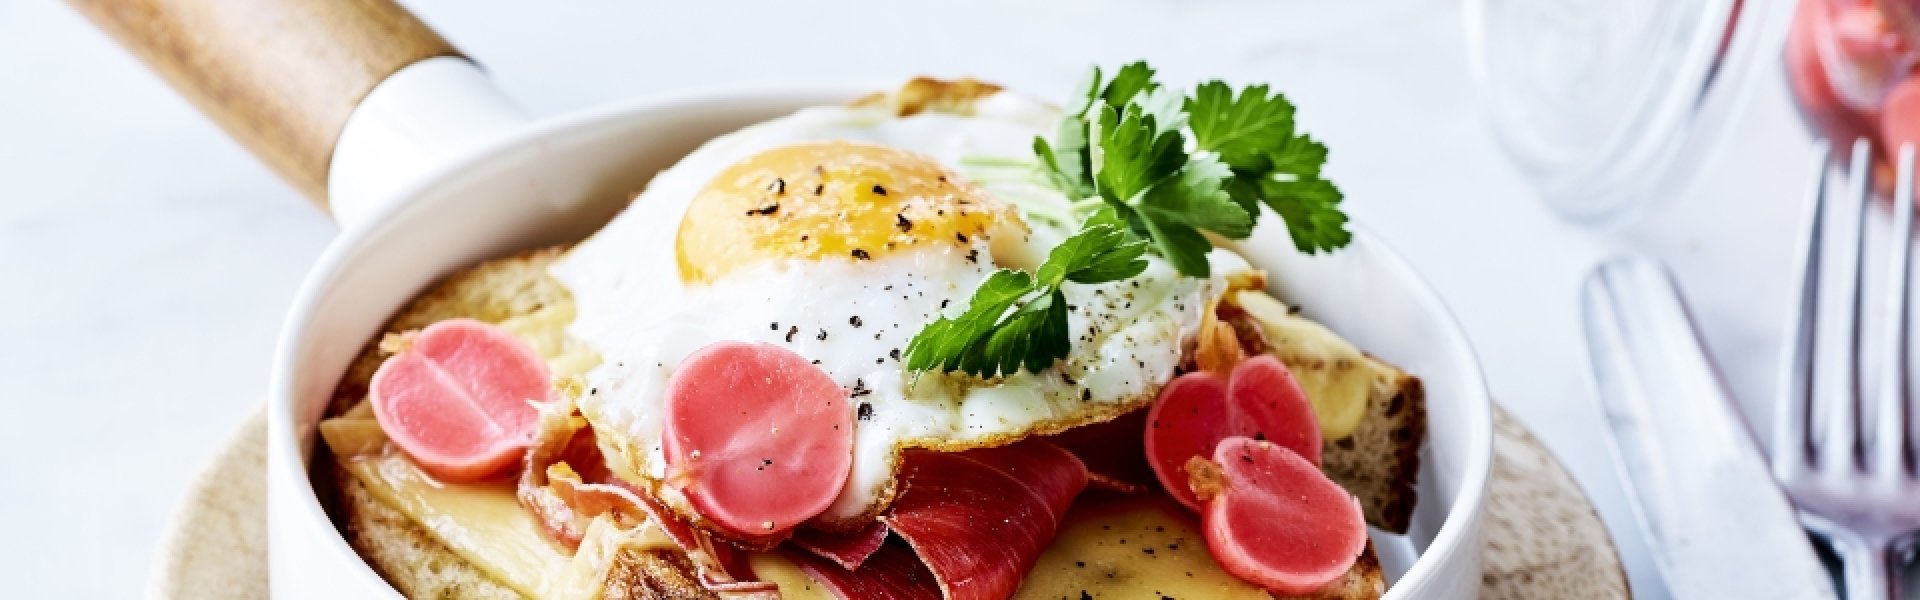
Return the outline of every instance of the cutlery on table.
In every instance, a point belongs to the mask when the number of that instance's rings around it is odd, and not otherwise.
[[[1900,597],[1897,557],[1912,548],[1913,534],[1920,529],[1920,477],[1916,477],[1913,405],[1907,382],[1913,211],[1914,148],[1905,144],[1897,157],[1891,232],[1886,237],[1886,321],[1873,329],[1863,328],[1863,259],[1869,247],[1867,232],[1873,193],[1871,144],[1859,139],[1853,146],[1843,202],[1828,202],[1827,149],[1818,152],[1804,243],[1800,304],[1790,334],[1781,395],[1777,408],[1772,458],[1776,475],[1797,507],[1806,526],[1829,539],[1843,563],[1843,582],[1849,599]],[[1864,363],[1881,366],[1871,378],[1860,368]],[[1832,263],[1822,257],[1828,251],[1843,253]],[[1841,217],[1823,230],[1828,217]]]
[[[1648,258],[1623,257],[1604,263],[1589,276],[1583,289],[1583,316],[1596,386],[1622,478],[1633,499],[1633,507],[1662,575],[1676,598],[1816,599],[1834,597],[1829,575],[1819,563],[1791,505],[1774,482],[1764,459],[1697,339],[1691,320],[1665,269]]]

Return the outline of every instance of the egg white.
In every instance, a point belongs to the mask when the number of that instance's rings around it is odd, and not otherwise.
[[[849,407],[865,416],[855,422],[855,453],[850,480],[823,518],[830,521],[863,519],[888,500],[899,450],[911,447],[956,449],[997,444],[1109,417],[1143,402],[1172,376],[1212,300],[1225,292],[1227,276],[1251,269],[1238,255],[1215,249],[1211,278],[1184,278],[1158,257],[1136,278],[1102,285],[1066,285],[1072,351],[1056,368],[987,380],[931,373],[916,378],[904,370],[900,354],[919,329],[939,316],[962,313],[974,288],[997,267],[1034,268],[1065,233],[1042,225],[1018,239],[973,240],[974,261],[958,245],[916,245],[866,261],[764,261],[737,269],[707,284],[683,284],[677,274],[674,236],[690,201],[721,169],[761,151],[795,143],[843,140],[881,144],[926,155],[954,170],[973,157],[1030,158],[1033,137],[1051,131],[1056,115],[1043,105],[1007,92],[980,101],[973,116],[932,113],[897,118],[888,108],[816,107],[715,138],[657,176],[626,211],[552,267],[552,273],[574,294],[578,315],[567,332],[599,354],[602,364],[588,372],[578,406],[602,435],[621,435],[633,453],[628,474],[660,479],[666,475],[661,443],[665,386],[684,356],[712,342],[734,340],[781,344],[812,360],[855,396]],[[978,182],[992,195],[1030,199],[1058,192],[1020,180],[985,177]]]

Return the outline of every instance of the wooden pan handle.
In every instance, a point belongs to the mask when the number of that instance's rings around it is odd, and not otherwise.
[[[342,129],[355,107],[374,86],[399,69],[429,57],[460,55],[454,47],[392,0],[68,0],[71,4],[133,53],[307,197],[325,208],[330,158]]]

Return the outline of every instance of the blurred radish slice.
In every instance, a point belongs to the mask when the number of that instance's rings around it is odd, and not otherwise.
[[[400,338],[402,349],[382,364],[370,381],[370,400],[376,419],[388,437],[428,473],[441,480],[455,482],[473,481],[495,475],[518,461],[530,443],[538,418],[532,402],[545,402],[551,388],[547,366],[529,346],[503,330],[475,320],[455,319],[437,322],[412,335]]]
[[[1320,430],[1309,401],[1286,367],[1272,356],[1262,355],[1240,362],[1228,380],[1203,370],[1183,374],[1165,387],[1148,414],[1145,447],[1148,461],[1160,482],[1174,498],[1198,512],[1203,506],[1189,487],[1185,466],[1190,458],[1210,456],[1221,440],[1235,436],[1273,441],[1318,464],[1321,450]]]
[[[1828,38],[1835,35],[1828,6],[1821,2],[1801,2],[1796,10],[1786,45],[1784,60],[1791,89],[1803,114],[1820,134],[1843,145],[1855,138],[1873,134],[1868,123],[1873,111],[1861,112],[1851,105],[1848,98],[1843,96],[1822,55],[1822,45],[1829,44]]]
[[[1366,528],[1356,500],[1311,463],[1281,445],[1238,436],[1221,442],[1210,460],[1194,459],[1192,486],[1207,498],[1203,518],[1206,538],[1212,556],[1230,574],[1279,594],[1311,594],[1342,577],[1353,565],[1367,543]]]
[[[697,512],[713,523],[738,535],[757,537],[781,535],[826,509],[843,488],[852,463],[853,411],[847,401],[849,392],[836,384],[824,371],[790,350],[770,344],[719,341],[694,352],[681,365],[668,383],[664,447],[669,483],[679,486]]]
[[[1882,111],[1880,121],[1880,141],[1888,156],[1895,156],[1903,143],[1914,143],[1920,146],[1920,78],[1909,78],[1895,85],[1888,97]]]

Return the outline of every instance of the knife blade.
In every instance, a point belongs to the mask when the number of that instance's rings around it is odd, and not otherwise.
[[[1583,314],[1595,384],[1619,471],[1661,574],[1676,598],[1835,598],[1830,577],[1820,564],[1792,506],[1777,485],[1750,431],[1698,340],[1694,325],[1666,269],[1650,258],[1624,257],[1601,264],[1588,278],[1583,289]]]

